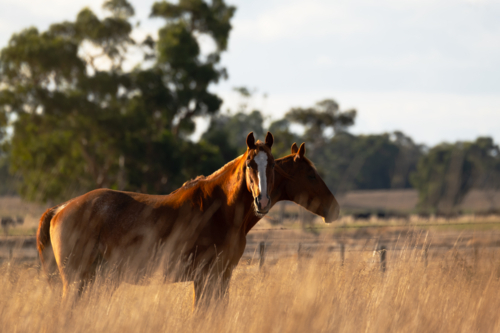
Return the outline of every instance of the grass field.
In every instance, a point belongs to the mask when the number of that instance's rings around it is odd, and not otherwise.
[[[460,249],[452,248],[443,255],[430,259],[427,266],[422,258],[423,247],[412,238],[402,239],[403,250],[389,258],[387,271],[382,273],[376,260],[367,260],[365,252],[352,252],[343,265],[326,252],[318,252],[311,257],[299,259],[293,256],[265,264],[261,271],[255,262],[242,261],[234,272],[227,305],[218,305],[193,313],[191,308],[192,288],[191,283],[165,284],[153,277],[148,286],[121,285],[113,295],[108,292],[106,280],[98,279],[94,287],[86,291],[82,299],[74,304],[60,300],[60,286],[51,289],[36,267],[6,262],[0,268],[0,331],[5,332],[180,332],[193,331],[218,332],[499,332],[500,326],[500,249],[480,252],[475,259]]]
[[[14,248],[13,260],[9,260],[7,247],[0,249],[2,256],[0,267],[0,332],[187,332],[191,331],[224,332],[500,332],[500,238],[498,217],[478,218],[465,216],[453,221],[439,219],[423,221],[414,220],[354,221],[346,218],[333,225],[312,221],[306,228],[297,220],[281,225],[272,225],[270,220],[262,220],[248,236],[248,251],[234,272],[227,304],[214,305],[210,308],[192,312],[192,283],[165,284],[159,277],[152,277],[146,286],[123,284],[111,296],[106,279],[98,278],[92,289],[86,290],[81,300],[76,303],[61,300],[61,286],[50,288],[39,268],[35,252],[26,263],[22,259],[25,252],[33,249]],[[33,235],[44,207],[26,204],[13,198],[2,206],[7,200],[0,200],[0,210],[13,214],[26,214],[25,224],[8,230],[10,235]],[[270,252],[261,271],[258,264],[257,245],[264,241]],[[388,250],[387,270],[382,274],[377,249],[384,243]],[[298,243],[316,250],[297,256]],[[343,266],[339,256],[339,242],[345,243],[346,252]],[[16,237],[2,237],[2,242],[16,244]],[[423,248],[430,246],[427,257]]]

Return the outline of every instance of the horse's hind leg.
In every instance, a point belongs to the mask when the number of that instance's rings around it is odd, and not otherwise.
[[[85,289],[91,287],[95,281],[96,277],[96,270],[97,272],[96,264],[92,263],[85,263],[85,262],[80,265],[75,265],[70,262],[73,261],[77,261],[68,256],[67,264],[63,266],[60,272],[63,282],[63,298],[65,298],[69,295],[70,289],[75,288],[77,293],[77,297],[81,297]]]
[[[67,237],[62,240],[60,226],[57,227],[51,230],[51,236],[54,255],[58,265],[63,285],[63,298],[68,298],[71,289],[75,286],[78,292],[78,296],[81,296],[84,288],[90,284],[95,277],[97,267],[96,263],[98,255],[97,239],[88,238],[82,237],[71,243],[71,237]]]

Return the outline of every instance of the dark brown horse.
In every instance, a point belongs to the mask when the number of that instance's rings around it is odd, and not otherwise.
[[[306,148],[303,142],[299,149],[295,143],[291,146],[291,154],[282,158],[276,159],[274,185],[271,195],[271,207],[275,205],[278,201],[286,200],[295,202],[313,213],[322,217],[326,223],[330,223],[336,220],[339,215],[339,205],[334,196],[319,175],[313,163],[305,157]],[[250,214],[248,214],[245,219],[244,223],[245,227],[245,233],[249,232],[262,217]]]
[[[251,132],[247,138],[247,152],[207,177],[200,177],[168,195],[151,195],[102,189],[92,191],[46,211],[41,218],[37,234],[37,246],[44,269],[50,274],[58,269],[63,283],[63,295],[67,295],[71,284],[75,283],[79,291],[94,278],[98,267],[107,267],[112,270],[117,282],[122,281],[138,283],[160,267],[169,281],[194,281],[196,303],[202,298],[207,299],[225,293],[233,269],[237,264],[245,249],[245,234],[242,222],[248,211],[257,216],[263,216],[270,208],[270,194],[274,181],[274,159],[271,153],[273,138],[271,134],[267,134],[265,143],[256,142]]]

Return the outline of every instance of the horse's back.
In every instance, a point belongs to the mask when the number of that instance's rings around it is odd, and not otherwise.
[[[55,240],[60,239],[66,247],[72,248],[79,247],[79,243],[105,248],[119,244],[138,233],[144,233],[148,226],[154,225],[159,215],[155,207],[156,199],[136,193],[116,191],[107,189],[98,189],[73,199],[66,204],[59,207],[51,223],[51,237]]]
[[[119,219],[123,224],[131,220],[126,216],[132,216],[147,210],[151,212],[158,206],[159,196],[153,196],[139,193],[118,191],[107,189],[96,189],[73,199],[58,208],[56,215],[64,220],[69,217],[78,218],[87,222],[94,220],[104,219],[104,222],[111,223],[115,220]],[[88,225],[85,227],[91,227],[94,225]]]

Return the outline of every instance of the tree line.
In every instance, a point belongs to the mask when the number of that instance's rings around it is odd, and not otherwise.
[[[306,142],[308,155],[315,163],[318,171],[334,194],[340,195],[353,190],[384,189],[403,189],[416,188],[419,193],[418,211],[448,215],[458,213],[458,207],[470,189],[482,189],[487,197],[491,211],[497,210],[494,199],[496,192],[500,190],[500,148],[490,137],[480,137],[471,142],[444,143],[431,147],[415,143],[410,137],[399,131],[391,133],[364,135],[352,135],[346,129],[355,123],[356,110],[341,110],[337,102],[331,99],[325,99],[308,108],[293,108],[281,119],[272,122],[265,128],[263,115],[257,110],[246,110],[230,115],[214,115],[208,129],[202,136],[201,141],[217,146],[226,159],[242,152],[238,147],[244,147],[244,134],[251,130],[261,134],[268,130],[274,134],[276,143],[273,147],[273,153],[277,158],[289,154],[289,148],[293,142]],[[300,135],[291,130],[294,125],[302,127],[303,131]]]
[[[58,202],[98,187],[153,193],[168,193],[198,175],[211,173],[243,152],[246,134],[252,130],[260,139],[268,129],[275,137],[274,156],[287,155],[293,142],[306,142],[308,155],[331,190],[338,195],[351,190],[368,189],[416,188],[420,195],[420,210],[452,213],[470,188],[479,188],[494,193],[500,185],[500,151],[491,138],[479,138],[473,142],[444,143],[431,148],[417,144],[402,132],[367,135],[352,135],[347,129],[355,123],[356,110],[342,110],[334,99],[325,99],[308,108],[293,108],[282,118],[267,124],[261,111],[248,109],[248,102],[232,112],[219,112],[223,100],[209,90],[209,86],[227,77],[227,70],[220,65],[221,55],[227,48],[235,8],[222,1],[182,0],[175,4],[167,1],[153,3],[151,17],[165,21],[155,38],[147,35],[142,41],[132,38],[134,9],[127,0],[106,0],[102,6],[108,14],[101,19],[87,7],[81,10],[73,21],[54,23],[45,32],[31,27],[13,35],[0,54],[0,194],[18,194],[29,200]],[[195,117],[209,118],[209,127],[195,143],[189,138],[195,131]],[[202,53],[199,41],[201,36],[213,41],[212,50]],[[252,98],[251,92],[243,87],[237,87],[243,100]],[[133,67],[126,62],[141,57]]]

